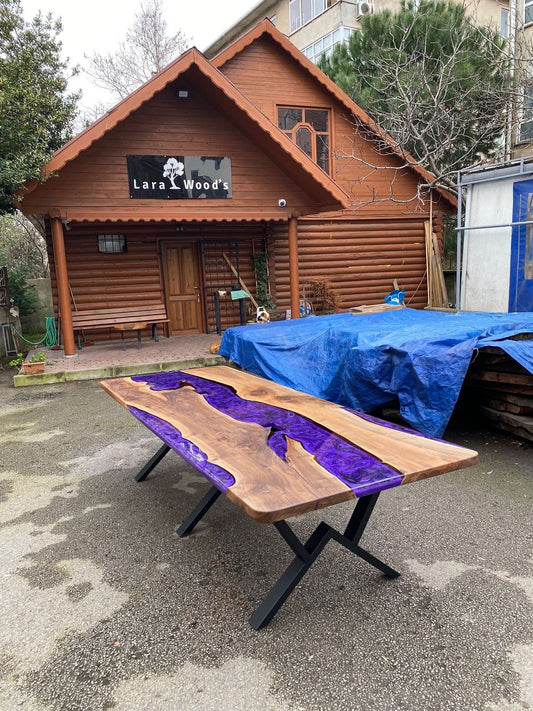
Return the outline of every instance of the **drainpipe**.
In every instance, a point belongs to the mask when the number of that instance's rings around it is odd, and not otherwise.
[[[509,66],[510,82],[514,85],[515,79],[515,63],[516,41],[516,22],[517,4],[516,0],[510,0],[509,9]],[[505,158],[508,162],[511,159],[513,134],[513,125],[517,108],[514,96],[514,86],[513,87],[513,97],[510,104],[507,108],[507,127],[505,141]]]
[[[298,248],[298,226],[296,217],[290,217],[288,221],[288,235],[289,257],[290,293],[291,319],[299,318],[300,314],[299,305],[300,298],[299,279]]]
[[[462,286],[464,287],[461,291],[461,301],[459,306],[462,311],[466,308],[466,291],[468,275],[468,258],[470,235],[470,229],[465,229],[463,234],[462,275]],[[471,210],[472,190],[472,186],[467,186],[465,205],[465,212],[464,223],[465,227],[471,227],[470,223],[471,219]]]
[[[463,235],[461,231],[462,225],[462,194],[461,171],[458,171],[457,176],[457,186],[458,204],[457,219],[456,242],[456,291],[455,300],[457,309],[460,310],[461,306],[461,269],[462,251],[461,253],[462,239]]]
[[[54,255],[61,321],[61,325],[63,337],[64,353],[65,357],[74,357],[77,355],[76,351],[72,320],[72,316],[65,247],[62,220],[58,217],[51,217],[51,229]]]

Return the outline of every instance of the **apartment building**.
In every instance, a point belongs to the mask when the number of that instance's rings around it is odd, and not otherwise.
[[[396,10],[400,7],[400,0],[264,0],[257,4],[233,26],[223,34],[205,50],[205,55],[210,59],[248,31],[264,18],[270,19],[277,28],[281,32],[315,64],[323,54],[329,54],[337,44],[346,41],[351,32],[360,28],[362,16],[387,9]],[[467,11],[481,24],[497,28],[505,38],[509,37],[511,26],[509,0],[467,0]],[[528,10],[533,22],[533,0],[529,0]]]
[[[365,14],[379,12],[386,9],[395,10],[400,7],[400,0],[263,0],[252,7],[250,11],[205,50],[206,57],[212,58],[252,28],[264,18],[268,18],[306,56],[315,63],[324,53],[329,54],[336,45],[346,41],[351,32],[361,28],[361,19]],[[533,75],[533,11],[533,0],[464,0],[468,11],[478,24],[495,28],[509,43],[509,52],[514,61],[512,68],[520,85],[524,86],[524,73]],[[530,156],[533,151],[533,80],[519,91],[520,97],[510,111],[512,157]]]
[[[510,54],[515,59],[513,69],[521,86],[520,95],[513,110],[514,123],[513,158],[521,158],[533,155],[533,4],[533,0],[518,0],[514,14],[514,23],[510,23]]]

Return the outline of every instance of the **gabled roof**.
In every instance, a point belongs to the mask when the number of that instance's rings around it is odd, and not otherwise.
[[[355,116],[370,132],[378,137],[373,127],[377,124],[364,110],[349,97],[325,74],[312,62],[283,34],[267,19],[265,19],[255,27],[217,55],[211,59],[211,64],[223,71],[223,66],[260,38],[267,37],[277,44],[297,63]],[[408,168],[419,174],[424,180],[430,184],[434,181],[434,177],[429,171],[418,165],[413,157],[405,151],[400,151],[395,140],[384,131],[379,133],[379,139],[388,143],[392,151],[397,154],[400,159],[407,160],[412,163]],[[438,192],[452,205],[457,206],[456,198],[449,192],[441,188],[437,188]]]
[[[262,145],[267,148],[270,154],[283,159],[284,166],[295,182],[310,194],[323,209],[338,209],[347,205],[348,197],[346,193],[251,102],[218,70],[195,47],[186,52],[58,150],[42,169],[44,180],[58,172],[152,98],[169,84],[191,70],[230,106],[238,118],[240,125],[256,136],[260,136]],[[36,189],[40,183],[33,181],[25,186],[24,196]]]

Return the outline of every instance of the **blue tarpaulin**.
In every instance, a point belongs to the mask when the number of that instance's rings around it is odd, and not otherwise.
[[[348,313],[245,326],[229,329],[224,333],[219,353],[248,371],[303,392],[311,394],[363,412],[369,412],[398,398],[401,416],[416,429],[425,434],[438,437],[442,435],[454,408],[474,350],[485,346],[498,346],[533,374],[533,340],[508,340],[519,333],[533,333],[533,313],[459,313],[420,311],[407,308],[399,310],[357,315]]]

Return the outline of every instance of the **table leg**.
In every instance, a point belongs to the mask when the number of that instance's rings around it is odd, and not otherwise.
[[[214,486],[212,486],[208,492],[193,510],[177,530],[177,535],[180,537],[184,537],[190,534],[196,525],[203,517],[220,496],[221,491]]]
[[[146,479],[150,473],[155,467],[164,457],[170,449],[169,445],[163,444],[160,448],[155,454],[146,464],[140,471],[136,476],[136,481],[140,482]]]
[[[330,539],[334,539],[353,553],[380,570],[389,578],[397,577],[399,573],[360,547],[358,543],[363,533],[378,498],[379,493],[359,498],[353,513],[343,535],[324,522],[320,523],[305,543],[301,542],[286,521],[275,522],[275,527],[295,554],[295,557],[255,611],[250,618],[250,623],[253,629],[257,630],[267,626],[310,567],[320,554]]]
[[[274,524],[296,555],[285,571],[271,589],[262,602],[252,614],[249,620],[253,629],[258,630],[266,626],[270,622],[323,549],[329,539],[328,525],[322,522],[315,530],[304,545],[300,541],[285,521],[281,521]]]
[[[138,329],[137,332],[137,348],[140,349],[141,349],[142,345],[141,344],[141,329]]]

